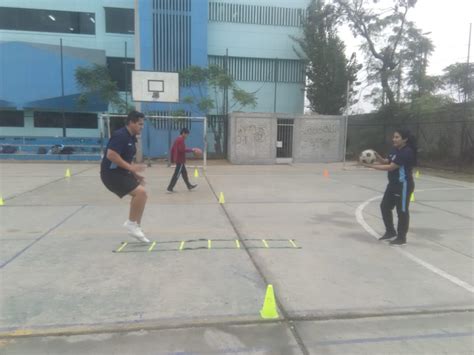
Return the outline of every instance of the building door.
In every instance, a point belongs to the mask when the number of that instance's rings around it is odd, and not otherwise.
[[[277,119],[277,163],[285,163],[292,162],[293,133],[294,119]]]

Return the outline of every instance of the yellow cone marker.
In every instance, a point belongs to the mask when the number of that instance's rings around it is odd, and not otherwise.
[[[324,169],[323,174],[324,177],[327,178],[329,177],[329,171],[326,169]]]
[[[415,174],[415,178],[419,178],[420,176],[420,172],[417,170]]]
[[[4,201],[2,197],[0,197],[0,206],[3,206],[4,205]]]
[[[71,173],[69,168],[67,168],[65,173],[65,177],[67,178],[71,177]]]
[[[410,200],[410,202],[415,202],[415,198],[414,191],[411,195]]]
[[[279,318],[279,315],[277,311],[275,298],[274,295],[273,286],[268,284],[267,288],[264,303],[262,309],[260,310],[260,314],[263,319],[274,319]]]
[[[194,173],[194,178],[199,178],[199,173],[197,168],[195,168]]]
[[[224,204],[225,202],[225,200],[223,192],[220,192],[219,198],[219,202],[220,204]]]

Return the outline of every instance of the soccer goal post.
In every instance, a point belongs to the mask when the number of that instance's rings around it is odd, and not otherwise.
[[[171,166],[171,147],[183,128],[186,128],[191,132],[185,142],[187,148],[200,148],[203,155],[197,156],[191,153],[187,153],[187,166],[206,169],[207,163],[207,117],[170,116],[163,116],[145,115],[145,125],[139,140],[143,156],[145,162],[150,166],[152,159],[165,159]],[[102,114],[100,118],[105,137],[110,138],[114,131],[119,128],[124,126],[127,115],[109,114]]]

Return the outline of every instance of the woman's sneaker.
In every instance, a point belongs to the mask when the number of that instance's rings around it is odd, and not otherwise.
[[[390,245],[393,246],[398,246],[405,245],[406,243],[406,239],[402,238],[397,238],[395,239],[391,241],[390,240]]]
[[[148,240],[141,229],[141,227],[135,222],[128,220],[122,225],[128,230],[129,234],[136,239],[141,242],[148,243],[150,243],[150,240]]]
[[[397,233],[395,232],[385,232],[385,234],[378,240],[388,240],[393,238],[397,236]]]

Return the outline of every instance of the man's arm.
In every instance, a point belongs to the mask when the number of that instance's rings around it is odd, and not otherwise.
[[[178,143],[177,148],[178,152],[183,153],[188,153],[193,152],[193,149],[191,148],[186,148],[186,147],[184,139],[180,139],[180,141]]]
[[[118,153],[113,150],[109,148],[108,150],[107,148],[107,159],[114,163],[119,167],[123,169],[127,170],[135,174],[136,174],[144,170],[144,167],[140,165],[136,165],[130,164],[123,159]]]

